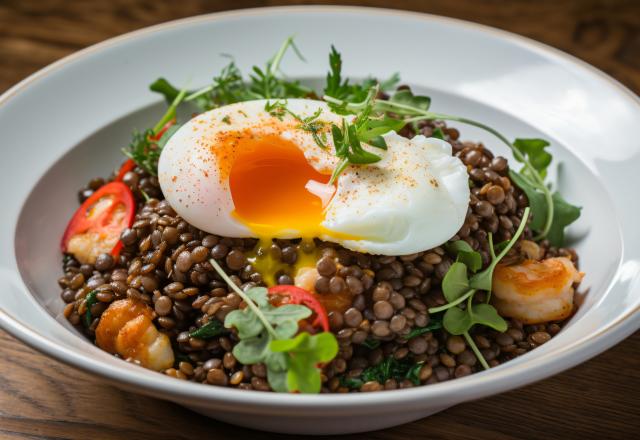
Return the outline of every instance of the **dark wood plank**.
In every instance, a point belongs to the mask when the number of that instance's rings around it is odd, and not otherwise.
[[[120,391],[85,373],[79,372],[35,352],[4,333],[0,331],[0,437],[8,439],[118,439],[126,437],[140,439],[241,438],[250,436],[258,440],[281,437],[230,426],[192,413],[174,404]],[[346,437],[357,439],[445,438],[470,439],[606,438],[628,439],[637,437],[640,430],[640,407],[637,396],[640,389],[640,337],[638,333],[602,355],[572,370],[525,388],[456,407],[421,421],[385,431]],[[640,2],[635,0],[598,1],[594,0],[513,0],[508,2],[496,0],[403,0],[394,2],[373,0],[369,1],[344,1],[338,3],[393,7],[427,12],[475,21],[522,34],[564,50],[608,72],[636,92],[640,92]],[[31,73],[63,56],[94,43],[131,30],[177,18],[231,8],[300,3],[291,1],[230,1],[182,0],[178,2],[160,2],[156,0],[93,2],[50,0],[33,1],[3,0],[0,4],[0,92]],[[323,0],[308,3],[336,3]]]

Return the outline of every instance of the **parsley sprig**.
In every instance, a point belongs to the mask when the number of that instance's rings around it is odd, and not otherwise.
[[[247,306],[244,310],[234,310],[226,316],[224,324],[227,328],[236,327],[240,341],[233,347],[233,353],[237,360],[246,365],[264,363],[267,369],[267,378],[272,390],[279,392],[319,393],[321,386],[320,371],[316,365],[329,361],[335,357],[338,351],[338,345],[335,337],[330,331],[312,335],[306,332],[298,333],[298,321],[309,317],[313,312],[305,305],[287,304],[275,308],[269,301],[267,289],[263,287],[254,287],[244,292],[233,282],[214,259],[208,260],[221,278],[240,296]]]

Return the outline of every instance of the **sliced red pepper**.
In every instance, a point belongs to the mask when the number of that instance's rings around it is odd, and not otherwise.
[[[170,120],[154,135],[150,135],[149,138],[152,141],[156,142],[160,140],[163,135],[170,127],[176,123],[176,119],[175,118]]]
[[[320,302],[315,297],[315,296],[306,290],[293,285],[278,285],[268,288],[269,295],[277,296],[282,298],[277,305],[288,304],[300,304],[306,306],[313,311],[315,318],[312,322],[312,326],[321,327],[325,331],[329,331],[329,322],[327,312]]]
[[[117,241],[110,253],[114,256],[118,256],[123,243],[118,239],[124,229],[132,226],[135,213],[135,201],[131,191],[123,182],[113,181],[102,186],[87,199],[77,210],[68,225],[62,238],[61,245],[62,252],[67,252],[69,243],[72,238],[81,234],[94,233],[103,240]],[[114,220],[114,215],[119,206],[125,209],[120,218]],[[103,202],[107,198],[111,202],[106,206],[102,205],[98,211],[95,209],[99,202]]]
[[[122,181],[125,174],[130,171],[134,169],[136,165],[134,161],[131,159],[129,159],[123,163],[115,179],[113,180],[118,181]]]

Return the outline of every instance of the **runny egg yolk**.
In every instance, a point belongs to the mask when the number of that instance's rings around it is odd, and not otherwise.
[[[305,187],[309,181],[316,181],[326,185],[330,177],[318,172],[309,164],[302,151],[292,142],[275,135],[268,135],[261,137],[244,137],[238,140],[237,153],[229,174],[230,191],[235,208],[233,215],[255,233],[259,237],[276,237],[287,231],[295,231],[297,237],[310,238],[319,236],[321,231],[320,225],[324,218],[322,202],[319,197],[309,192]]]
[[[301,267],[314,267],[319,257],[313,245],[313,238],[318,236],[322,230],[320,225],[324,218],[322,202],[320,198],[306,189],[307,183],[312,180],[324,184],[328,182],[330,176],[321,174],[310,165],[301,150],[292,142],[275,135],[268,135],[261,137],[244,136],[237,139],[236,154],[229,173],[229,186],[235,208],[233,215],[255,233],[261,239],[249,259],[254,268],[262,275],[264,281],[268,286],[275,285],[277,276],[283,273],[293,278]],[[284,231],[296,231],[295,236],[302,238],[309,244],[309,252],[299,251],[295,265],[291,266],[283,262],[270,252],[271,239],[280,235]]]

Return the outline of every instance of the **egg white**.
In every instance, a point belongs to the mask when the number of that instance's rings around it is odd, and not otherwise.
[[[325,218],[321,225],[324,231],[318,238],[341,244],[350,249],[374,254],[403,255],[429,249],[446,242],[464,223],[470,196],[466,168],[459,159],[451,155],[451,146],[442,140],[417,136],[410,140],[391,132],[384,136],[389,148],[385,151],[367,146],[368,150],[383,157],[381,161],[367,166],[349,166],[338,179],[336,193],[325,207]],[[228,237],[252,237],[257,235],[232,215],[234,208],[228,181],[220,172],[215,154],[216,138],[220,133],[246,131],[258,136],[277,135],[296,144],[304,154],[310,165],[322,174],[330,174],[338,162],[330,136],[326,137],[328,149],[322,149],[308,132],[301,129],[292,116],[286,115],[280,120],[265,110],[265,99],[229,105],[198,115],[181,127],[166,144],[159,159],[158,176],[163,193],[170,204],[186,221],[207,232]],[[332,112],[324,102],[304,99],[289,99],[286,105],[289,110],[303,118],[310,116],[320,109],[319,121],[341,125],[343,117]],[[296,238],[301,235],[296,230],[283,230],[276,238]]]

